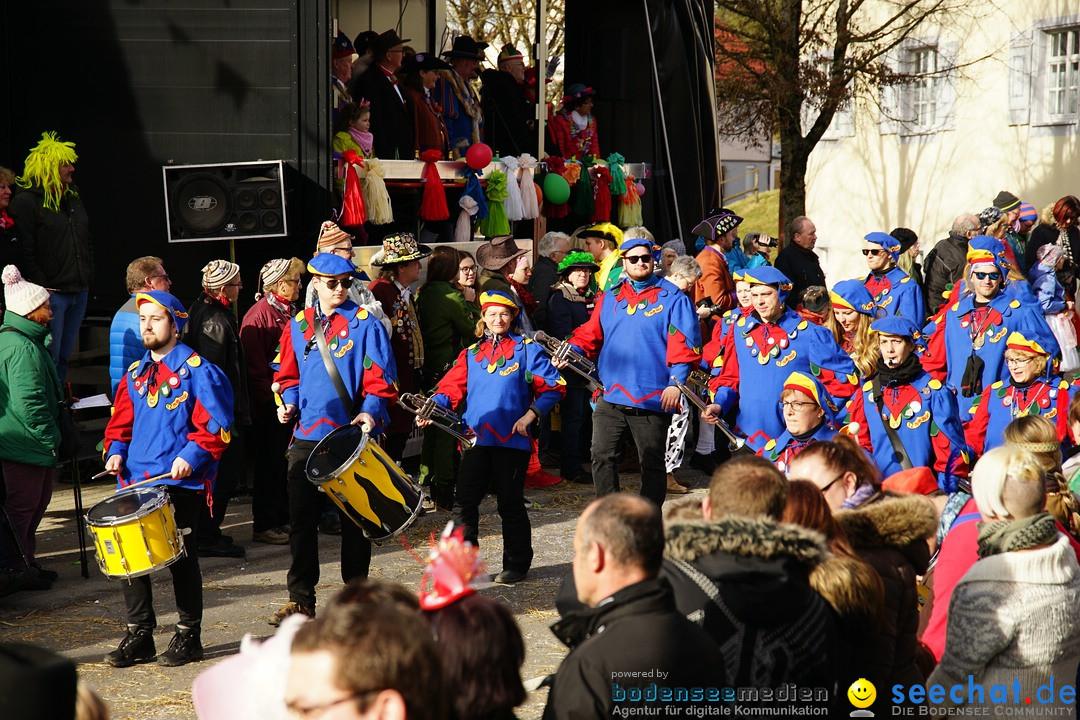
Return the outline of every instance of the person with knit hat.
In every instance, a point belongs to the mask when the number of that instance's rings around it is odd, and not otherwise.
[[[205,510],[199,526],[198,543],[200,557],[243,557],[246,551],[220,530],[230,500],[246,473],[242,446],[239,440],[244,427],[251,425],[247,365],[239,335],[239,324],[233,307],[237,302],[242,285],[239,265],[225,260],[213,260],[202,268],[202,293],[190,306],[189,319],[181,332],[181,340],[206,360],[221,369],[229,380],[233,394],[234,419],[233,440],[221,460],[213,500],[216,511],[213,515]]]
[[[545,329],[552,337],[560,340],[570,337],[573,332],[587,321],[595,307],[596,295],[591,286],[592,275],[599,269],[591,254],[583,251],[571,251],[558,264],[559,282],[552,286]],[[560,431],[561,453],[559,457],[562,478],[570,482],[592,484],[592,474],[582,469],[581,435],[589,410],[590,391],[584,380],[575,373],[566,373],[566,396],[560,403]]]
[[[356,265],[335,253],[318,253],[306,265],[318,294],[318,302],[289,320],[280,339],[280,350],[272,388],[279,397],[278,418],[283,425],[295,425],[288,453],[288,491],[291,563],[287,578],[289,599],[268,621],[275,626],[291,614],[315,615],[316,589],[319,580],[318,527],[326,495],[308,479],[304,467],[318,443],[336,428],[349,424],[360,426],[371,438],[383,432],[389,422],[387,406],[397,400],[396,369],[389,335],[383,325],[364,309],[350,300],[349,287],[358,282]],[[366,577],[370,567],[371,543],[353,521],[341,521],[341,577],[346,582],[354,577]],[[331,363],[350,398],[341,397],[327,368]],[[322,362],[315,332],[323,332],[326,339],[326,359]]]
[[[73,178],[77,156],[74,143],[60,140],[54,132],[45,132],[26,158],[22,175],[15,182],[23,190],[12,197],[8,210],[17,228],[22,245],[22,257],[18,264],[27,279],[52,290],[51,302],[54,316],[51,325],[53,340],[48,350],[56,366],[61,383],[66,380],[68,359],[75,347],[86,310],[89,287],[94,279],[94,256],[88,216]]]
[[[994,198],[993,206],[1001,211],[1003,215],[1002,219],[1005,230],[1003,240],[1008,244],[1016,262],[1017,268],[1022,274],[1027,275],[1029,265],[1026,260],[1026,233],[1021,235],[1019,231],[1020,216],[1023,204],[1016,196],[1009,192],[1003,190]]]
[[[979,235],[970,239],[963,276],[967,291],[945,308],[939,320],[926,327],[929,337],[921,364],[930,374],[960,396],[970,401],[996,382],[1008,378],[1007,366],[1004,360],[1008,337],[1014,330],[1032,338],[1031,332],[1048,336],[1049,355],[1058,355],[1059,348],[1036,303],[1025,302],[1009,289],[1008,274],[1009,268],[1001,252],[1002,243],[994,238]]]
[[[918,284],[897,265],[902,248],[901,242],[890,234],[882,232],[870,232],[864,238],[864,246],[862,251],[870,271],[863,281],[873,297],[875,304],[887,314],[908,317],[918,325],[922,325],[926,318],[923,294]]]
[[[961,480],[967,477],[972,454],[964,438],[959,408],[954,394],[923,370],[916,352],[922,336],[916,323],[902,316],[888,316],[877,320],[871,325],[879,351],[878,360],[872,378],[865,381],[849,406],[850,422],[844,432],[857,438],[864,449],[872,454],[886,481],[917,473],[928,477],[925,487],[951,493],[957,489]]]
[[[23,278],[14,264],[4,267],[2,275],[6,299],[3,324],[0,328],[0,394],[4,399],[6,411],[0,415],[0,461],[6,493],[4,504],[15,536],[21,546],[30,570],[37,568],[35,534],[51,499],[54,473],[58,460],[60,434],[57,410],[63,395],[56,369],[46,349],[49,322],[53,319],[49,291]],[[38,570],[41,586],[46,588],[57,577],[55,572]]]
[[[520,334],[520,308],[511,294],[493,289],[480,294],[481,320],[477,327],[478,341],[461,352],[451,369],[439,380],[431,400],[450,411],[465,403],[464,424],[475,436],[475,444],[460,460],[452,521],[465,527],[464,539],[479,547],[479,506],[489,489],[494,488],[503,532],[503,568],[493,581],[513,585],[527,577],[533,558],[531,527],[523,496],[529,456],[532,451],[531,427],[564,396],[565,382],[542,347]],[[426,427],[432,421],[418,417],[417,426]]]
[[[295,257],[273,259],[264,264],[260,271],[261,292],[255,294],[256,302],[245,314],[240,325],[239,336],[244,353],[251,401],[252,437],[259,438],[259,449],[247,448],[249,456],[253,454],[252,521],[252,541],[272,544],[288,544],[288,512],[285,452],[288,447],[291,428],[278,422],[272,386],[273,376],[271,365],[276,355],[281,335],[289,320],[297,314],[302,287],[301,276],[304,266],[301,260]]]
[[[179,619],[168,649],[157,658],[160,666],[180,666],[203,658],[201,624],[203,613],[202,579],[196,540],[204,507],[216,518],[222,510],[213,504],[215,482],[219,479],[218,465],[232,438],[234,393],[229,380],[223,371],[177,339],[190,318],[179,300],[169,293],[155,290],[137,294],[141,333],[147,353],[129,367],[124,380],[119,385],[103,443],[106,470],[116,476],[119,491],[140,480],[165,474],[169,476],[156,482],[170,497],[177,527],[191,529],[184,537],[184,556],[169,565]],[[143,575],[121,584],[126,608],[127,632],[117,649],[106,655],[104,661],[115,668],[153,660],[156,654],[153,635],[156,623],[150,575]]]
[[[722,367],[715,371],[709,385],[715,399],[704,419],[711,421],[724,415],[740,399],[735,430],[747,438],[749,446],[756,452],[784,432],[785,426],[775,403],[781,396],[785,379],[794,371],[815,376],[825,386],[830,402],[840,408],[856,390],[857,377],[854,363],[837,344],[829,330],[803,319],[786,305],[793,283],[779,270],[770,265],[743,272],[742,279],[750,285],[754,310],[750,315],[738,318],[725,336],[718,356],[723,358]],[[749,394],[741,401],[743,393]]]

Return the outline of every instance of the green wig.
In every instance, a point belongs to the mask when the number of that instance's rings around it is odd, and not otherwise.
[[[570,251],[558,265],[558,271],[560,275],[573,267],[583,269],[591,266],[593,272],[597,271],[599,267],[591,253],[582,251]]]
[[[61,197],[65,194],[77,195],[77,191],[61,182],[59,170],[61,166],[75,163],[78,157],[74,149],[75,143],[60,141],[55,132],[44,132],[38,145],[31,149],[24,163],[23,175],[16,180],[17,185],[24,188],[35,186],[41,187],[45,193],[44,206],[54,212],[58,211]]]

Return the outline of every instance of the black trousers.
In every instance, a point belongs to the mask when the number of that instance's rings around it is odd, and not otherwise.
[[[261,532],[280,527],[289,522],[288,494],[287,490],[288,448],[293,425],[281,424],[274,415],[255,414],[249,451],[253,456],[254,474],[252,496],[253,532]]]
[[[524,503],[524,484],[530,451],[494,446],[477,446],[464,453],[460,464],[453,513],[454,523],[465,527],[465,539],[479,547],[478,539],[479,507],[490,485],[496,493],[498,512],[502,520],[504,547],[502,569],[523,572],[529,571],[533,557],[530,521]]]
[[[597,498],[621,490],[618,472],[618,457],[625,434],[629,432],[638,450],[641,470],[641,495],[651,500],[658,506],[662,505],[666,496],[666,479],[665,452],[667,431],[672,415],[657,411],[648,411],[612,404],[601,398],[593,414],[592,459],[594,485]]]
[[[221,525],[226,514],[229,502],[235,493],[241,476],[246,470],[243,441],[239,433],[235,433],[231,441],[221,457],[213,490],[213,505],[212,510],[206,503],[202,503],[197,542],[199,546],[215,545],[222,537]]]
[[[318,551],[318,522],[324,507],[325,494],[306,478],[305,465],[317,442],[296,440],[288,452],[288,486],[289,516],[292,529],[290,536],[291,563],[287,577],[289,600],[313,608],[316,603],[315,588],[319,580],[320,570]],[[355,577],[367,577],[371,558],[371,543],[353,521],[341,516],[341,576],[344,583]]]
[[[196,629],[200,627],[203,611],[203,597],[202,578],[196,546],[196,539],[201,510],[206,506],[204,494],[190,489],[165,487],[174,508],[174,518],[179,529],[190,528],[191,532],[183,536],[186,555],[168,567],[172,577],[175,601],[179,616],[179,625]],[[151,576],[145,575],[122,583],[128,625],[151,629],[156,627],[157,621],[153,606]]]

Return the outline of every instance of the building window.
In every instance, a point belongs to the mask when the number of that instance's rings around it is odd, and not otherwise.
[[[1047,85],[1047,99],[1046,114],[1051,119],[1066,119],[1075,118],[1078,113],[1078,84],[1080,84],[1080,28],[1071,28],[1058,31],[1048,32]]]
[[[938,116],[938,76],[937,78],[939,56],[936,48],[925,47],[908,50],[908,62],[911,74],[920,76],[908,86],[910,116],[905,119],[915,131],[936,129]]]

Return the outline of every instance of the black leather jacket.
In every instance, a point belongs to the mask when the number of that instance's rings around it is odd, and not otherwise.
[[[181,340],[206,360],[218,366],[228,377],[233,389],[235,426],[250,424],[250,407],[247,383],[246,364],[242,346],[239,340],[239,323],[232,310],[203,292],[190,306],[189,319],[181,334]]]

